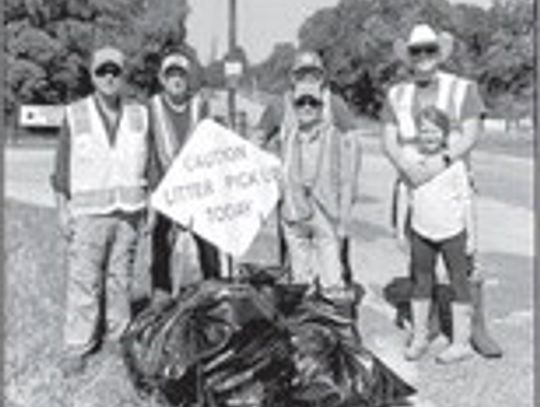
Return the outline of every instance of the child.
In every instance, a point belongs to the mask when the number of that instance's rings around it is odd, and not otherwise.
[[[437,357],[438,362],[446,363],[467,358],[473,354],[469,343],[470,335],[470,305],[471,299],[467,276],[468,262],[466,250],[467,234],[467,211],[470,189],[466,165],[461,159],[451,163],[445,159],[447,169],[422,185],[409,189],[411,206],[410,237],[411,264],[413,279],[412,307],[413,315],[413,337],[405,352],[405,357],[410,360],[417,360],[428,348],[428,322],[431,296],[435,281],[436,260],[440,253],[443,257],[455,297],[452,305],[453,327],[453,343]],[[420,111],[415,118],[418,135],[405,143],[403,150],[405,159],[421,164],[440,155],[444,158],[450,127],[449,118],[440,110],[431,106]]]

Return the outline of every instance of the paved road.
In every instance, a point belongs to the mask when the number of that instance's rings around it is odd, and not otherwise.
[[[485,272],[490,322],[500,337],[504,334],[502,342],[510,347],[514,337],[505,334],[525,327],[524,335],[530,335],[532,325],[533,219],[532,190],[533,164],[532,160],[485,153],[476,153],[473,161],[481,194],[479,201],[479,239],[480,259]],[[363,142],[366,152],[363,163],[363,170],[359,180],[362,192],[361,202],[355,209],[355,221],[352,225],[353,237],[351,260],[358,279],[368,287],[360,323],[370,328],[364,330],[366,343],[400,374],[420,387],[420,396],[431,400],[434,406],[445,407],[436,395],[424,391],[425,378],[416,364],[405,362],[400,354],[406,335],[392,327],[393,312],[381,299],[381,289],[391,278],[406,273],[406,259],[404,254],[397,248],[388,228],[389,209],[389,199],[394,173],[387,161],[380,154],[376,139],[364,138]],[[48,185],[48,176],[52,169],[53,150],[33,150],[12,148],[6,150],[6,196],[10,198],[49,207],[53,205],[53,195]],[[519,349],[519,354],[527,360],[532,359],[532,339],[525,338],[525,349]],[[532,406],[532,402],[519,405]]]

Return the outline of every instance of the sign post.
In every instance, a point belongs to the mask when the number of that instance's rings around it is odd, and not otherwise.
[[[233,55],[236,48],[236,32],[237,28],[236,9],[236,0],[229,0],[229,56],[231,60],[225,62],[225,70],[228,86],[228,117],[229,127],[234,130],[236,129],[236,86],[235,75],[231,75],[231,64],[234,64]],[[234,266],[232,258],[226,255],[222,252],[220,255],[220,261],[224,274],[231,279],[233,272]]]

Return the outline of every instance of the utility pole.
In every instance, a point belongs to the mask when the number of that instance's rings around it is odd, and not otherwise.
[[[228,37],[229,43],[229,63],[233,62],[234,55],[236,51],[237,43],[237,7],[236,0],[229,0],[229,27],[228,25],[229,33]],[[228,88],[228,113],[230,126],[233,130],[236,129],[236,84],[234,80],[230,80]]]
[[[229,23],[228,28],[228,37],[229,43],[228,56],[225,60],[225,73],[227,85],[228,107],[228,120],[229,126],[233,131],[236,130],[236,88],[237,82],[231,68],[235,66],[234,60],[237,44],[237,7],[236,0],[229,0],[228,9],[228,19]],[[228,255],[222,251],[221,252],[220,261],[223,274],[228,278],[232,279],[235,266],[232,256]]]

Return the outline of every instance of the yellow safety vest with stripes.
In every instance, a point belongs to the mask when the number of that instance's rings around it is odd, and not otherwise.
[[[148,160],[148,113],[145,106],[135,103],[130,103],[123,106],[116,133],[115,143],[111,145],[103,119],[100,115],[94,97],[90,96],[67,106],[66,113],[67,121],[70,131],[71,144],[70,165],[70,187],[72,194],[70,206],[74,215],[91,215],[108,214],[116,211],[133,212],[143,209],[146,205],[147,194],[146,190],[147,184],[145,173]]]

